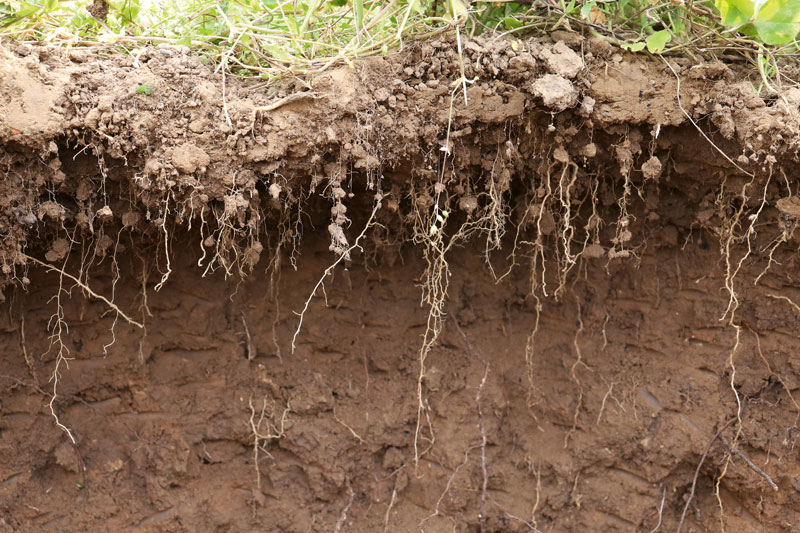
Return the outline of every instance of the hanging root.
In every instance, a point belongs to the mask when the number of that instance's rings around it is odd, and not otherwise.
[[[262,406],[257,421],[256,418],[256,409],[250,396],[248,403],[251,413],[249,421],[253,438],[253,452],[254,466],[256,473],[258,491],[261,492],[261,478],[259,464],[259,452],[261,451],[268,456],[271,456],[265,448],[266,444],[273,440],[277,440],[283,437],[285,433],[285,426],[288,414],[292,411],[288,401],[279,418],[277,412],[274,400],[268,404],[266,395],[262,400]]]
[[[51,317],[47,327],[50,332],[50,350],[55,346],[57,349],[55,364],[51,377],[51,381],[53,385],[52,394],[49,404],[49,409],[57,427],[63,431],[69,439],[73,447],[77,446],[77,441],[70,429],[61,422],[55,410],[55,405],[58,395],[58,386],[60,379],[60,369],[62,364],[68,367],[69,355],[69,350],[64,343],[63,336],[68,333],[68,326],[66,322],[61,298],[63,294],[67,292],[63,285],[66,274],[61,268],[59,279],[59,284],[56,296],[54,297],[56,304],[56,311]]]
[[[581,315],[582,311],[580,300],[576,295],[578,327],[573,340],[573,345],[576,355],[576,359],[571,367],[570,374],[572,379],[577,385],[579,394],[573,417],[573,426],[566,435],[564,441],[564,449],[568,446],[570,437],[577,430],[579,414],[583,404],[584,393],[582,384],[576,373],[577,366],[582,366],[588,370],[592,370],[583,362],[582,355],[579,343],[579,336],[584,332],[584,323]]]
[[[572,242],[575,231],[572,219],[573,191],[578,175],[578,166],[571,162],[563,166],[557,189],[558,201],[561,207],[561,225],[560,236],[562,257],[560,262],[559,285],[555,292],[556,299],[560,296],[565,288],[568,274],[575,265],[580,254],[572,253]]]
[[[530,274],[531,294],[535,296],[540,289],[543,296],[548,297],[547,282],[547,262],[545,254],[545,248],[542,237],[545,232],[545,217],[552,217],[552,215],[548,210],[548,203],[553,194],[551,182],[551,175],[552,165],[549,165],[545,174],[546,180],[543,187],[539,187],[537,194],[542,196],[541,202],[530,206],[527,211],[535,216],[536,233],[536,237],[535,241],[528,243],[531,247],[533,251],[531,259]]]
[[[484,371],[482,379],[478,387],[475,398],[478,414],[478,421],[477,426],[480,432],[481,438],[480,446],[481,454],[481,465],[482,479],[481,494],[479,510],[479,517],[481,524],[481,530],[484,531],[485,511],[485,505],[487,496],[488,480],[489,479],[486,458],[486,453],[487,437],[481,400],[483,392],[490,370],[490,365],[475,348],[469,340],[457,320],[453,319],[453,323],[460,334],[469,351],[484,367]]]
[[[436,198],[433,203],[433,212],[430,218],[422,216],[423,207],[417,204],[414,209],[415,215],[414,242],[423,245],[423,253],[426,264],[422,285],[421,305],[427,305],[428,313],[423,340],[418,354],[417,399],[417,421],[414,438],[414,456],[415,472],[418,467],[420,457],[432,447],[435,441],[435,436],[424,397],[424,382],[427,358],[439,337],[446,317],[445,306],[451,273],[447,258],[448,252],[453,248],[467,241],[476,233],[490,233],[497,220],[491,211],[477,219],[469,219],[461,225],[456,233],[448,237],[446,233],[446,226],[449,216],[448,210],[439,206],[444,188],[442,181],[444,169],[439,182],[435,184]],[[423,416],[428,427],[427,447],[421,451],[420,442],[424,426]],[[412,185],[411,196],[416,199]]]
[[[131,318],[125,313],[114,303],[103,296],[95,292],[84,283],[77,278],[66,272],[63,268],[59,268],[28,255],[23,254],[23,258],[41,266],[52,272],[57,272],[62,279],[66,278],[72,281],[91,297],[100,300],[105,304],[120,317],[130,324],[141,329],[145,327],[143,324]]]
[[[441,514],[440,508],[443,501],[449,492],[454,481],[460,470],[468,464],[471,452],[476,449],[480,449],[481,455],[481,465],[482,479],[480,500],[478,517],[481,524],[481,531],[485,531],[485,505],[487,496],[488,480],[488,470],[486,462],[486,450],[487,438],[483,418],[483,413],[481,405],[481,397],[488,377],[490,365],[484,360],[484,372],[475,397],[478,411],[478,427],[480,431],[481,437],[480,441],[472,445],[465,450],[463,461],[455,468],[450,476],[449,476],[444,490],[438,499],[433,513],[432,513],[420,521],[419,528],[422,532],[425,523],[430,519]],[[465,342],[469,342],[464,335]]]
[[[534,327],[529,335],[526,343],[525,352],[526,373],[529,387],[528,389],[526,403],[530,412],[534,405],[539,402],[535,396],[537,388],[535,384],[535,378],[534,363],[536,335],[539,329],[541,315],[542,305],[539,297],[534,294],[535,306],[535,318]]]
[[[800,405],[795,399],[789,387],[785,382],[781,375],[773,371],[769,362],[762,351],[759,334],[744,320],[741,324],[750,331],[755,336],[757,349],[759,356],[768,372],[770,377],[775,377],[781,385],[788,396],[794,407],[797,415],[791,429],[797,428],[800,421]]]
[[[662,496],[660,504],[658,508],[658,521],[656,525],[649,533],[656,533],[660,528],[662,524],[663,516],[663,512],[665,504],[667,488],[666,490],[666,486],[663,490]]]
[[[709,442],[696,468],[691,487],[690,492],[683,509],[676,532],[681,533],[682,528],[689,508],[695,493],[697,483],[700,471],[710,451],[713,444],[728,427],[738,419],[735,418],[731,418],[718,430]]]
[[[725,226],[722,230],[721,243],[726,268],[725,287],[729,294],[728,306],[719,321],[724,321],[729,318],[728,323],[733,325],[736,311],[740,304],[735,288],[735,279],[744,263],[752,253],[752,238],[756,236],[755,226],[759,216],[767,203],[767,191],[770,181],[771,174],[767,179],[763,191],[762,200],[756,213],[750,216],[750,224],[741,237],[737,233],[743,212],[749,199],[747,192],[748,188],[754,183],[755,177],[744,184],[739,195],[740,205],[731,218],[725,221]],[[747,244],[747,249],[734,267],[731,260],[732,245],[738,240],[742,240]],[[723,204],[722,196],[725,184],[723,181],[723,188],[718,199],[718,204]]]
[[[361,250],[361,241],[374,223],[377,210],[381,207],[380,197],[376,197],[372,212],[362,231],[357,237],[353,245],[345,249],[344,248],[335,261],[325,270],[306,301],[302,310],[299,314],[299,322],[292,338],[291,347],[292,354],[294,354],[296,347],[296,339],[300,333],[305,315],[312,300],[321,287],[324,292],[324,282],[334,271],[338,264],[350,257],[350,253],[356,249]]]
[[[164,243],[164,251],[166,263],[166,270],[162,275],[160,282],[153,288],[157,293],[161,289],[168,279],[172,271],[171,268],[169,242],[169,233],[166,226],[169,212],[169,202],[171,193],[170,191],[165,199],[164,210],[162,214],[161,222],[162,229],[164,236],[163,245]]]
[[[416,471],[422,454],[433,446],[435,438],[424,400],[423,389],[427,358],[441,331],[444,317],[444,307],[450,276],[449,266],[445,257],[447,247],[444,242],[444,235],[441,230],[434,232],[428,230],[427,235],[424,239],[426,245],[424,253],[427,264],[427,268],[424,276],[422,302],[429,306],[429,310],[422,344],[420,348],[418,358],[419,366],[417,380],[417,420],[414,438],[414,462]],[[429,434],[429,444],[425,451],[420,452],[420,442],[423,414],[428,422]]]
[[[56,304],[56,310],[48,324],[48,331],[50,331],[50,346],[49,351],[56,347],[55,365],[51,375],[51,381],[53,385],[52,394],[49,403],[49,409],[57,427],[66,434],[77,454],[82,466],[83,462],[77,450],[77,440],[72,431],[61,422],[54,407],[58,397],[58,386],[60,381],[62,365],[68,368],[70,352],[64,341],[63,336],[68,334],[69,327],[66,321],[62,300],[62,296],[71,294],[71,290],[64,287],[65,279],[70,280],[90,297],[100,300],[108,306],[110,310],[115,313],[115,321],[111,329],[113,338],[117,318],[121,317],[130,324],[141,329],[145,328],[143,324],[133,319],[124,312],[112,301],[94,291],[85,283],[78,278],[65,271],[66,262],[71,254],[67,253],[64,260],[65,265],[59,268],[31,256],[22,254],[26,260],[43,267],[48,271],[59,273],[59,282],[57,293],[53,298]],[[110,344],[104,345],[104,350],[113,343],[113,339]]]
[[[735,356],[741,344],[742,326],[736,323],[736,312],[741,304],[735,288],[736,278],[746,260],[750,257],[752,250],[752,240],[756,235],[755,226],[762,211],[767,203],[767,191],[771,176],[771,172],[764,186],[761,202],[756,212],[748,217],[750,223],[740,236],[737,231],[741,224],[742,216],[749,200],[748,190],[754,183],[756,178],[751,175],[751,179],[744,183],[738,197],[740,204],[731,217],[725,219],[724,225],[721,231],[721,249],[725,262],[725,286],[729,296],[728,306],[719,321],[724,321],[735,330],[735,342],[728,357],[726,365],[731,370],[729,385],[736,401],[736,413],[737,429],[731,443],[731,448],[735,449],[742,430],[742,401],[735,384],[736,375]],[[715,482],[715,495],[720,511],[720,527],[724,533],[724,525],[723,504],[720,492],[721,481],[725,476],[733,455],[729,454],[721,471]],[[731,257],[732,248],[735,242],[741,240],[746,244],[746,250],[739,260],[734,264]],[[717,202],[719,210],[725,211],[724,197],[724,181]]]

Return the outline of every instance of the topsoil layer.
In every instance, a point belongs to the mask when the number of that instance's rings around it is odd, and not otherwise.
[[[627,55],[602,42],[559,33],[552,41],[488,39],[465,42],[463,64],[449,39],[406,47],[402,52],[267,86],[214,74],[201,60],[178,47],[151,47],[134,56],[23,45],[0,47],[0,245],[4,294],[0,342],[0,531],[800,531],[800,355],[800,284],[798,272],[800,89],[758,95],[759,74],[745,64]]]

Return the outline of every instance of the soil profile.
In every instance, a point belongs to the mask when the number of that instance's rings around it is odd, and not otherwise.
[[[0,327],[0,531],[642,531],[800,531],[800,351],[800,283],[798,276],[800,89],[760,95],[758,71],[732,59],[710,62],[629,54],[598,40],[557,32],[549,40],[477,39],[466,42],[462,58],[449,38],[409,45],[397,53],[267,85],[217,74],[184,47],[154,46],[135,56],[13,43],[0,46],[0,253],[3,293]]]

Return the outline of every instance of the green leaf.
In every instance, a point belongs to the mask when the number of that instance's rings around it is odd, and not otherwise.
[[[271,56],[280,61],[290,64],[292,60],[292,56],[288,54],[284,46],[278,45],[267,45],[263,47]]]
[[[757,3],[751,0],[714,0],[720,12],[723,24],[730,27],[744,26],[739,30],[746,34],[751,34],[750,22],[762,41],[767,44],[784,44],[793,40],[800,31],[800,0],[769,0]]]
[[[141,94],[150,95],[153,93],[153,87],[146,84],[142,84],[137,87],[136,92],[137,94]]]
[[[353,6],[355,18],[355,28],[356,32],[361,32],[363,27],[364,9],[364,4],[363,0],[353,0]]]
[[[761,39],[767,44],[784,44],[793,40],[800,30],[800,0],[767,0],[760,8],[754,21],[755,26]]]
[[[633,43],[623,43],[621,48],[634,52],[638,52],[644,49],[647,43],[641,41]]]
[[[737,26],[747,23],[754,14],[755,8],[754,3],[750,0],[716,0],[716,5],[720,12],[722,20],[722,24],[730,27]]]
[[[30,17],[35,14],[40,10],[40,7],[26,2],[21,2],[20,7],[15,14],[16,19],[21,20]]]
[[[646,46],[649,52],[656,54],[660,54],[664,50],[667,43],[671,40],[672,36],[668,30],[661,30],[649,35],[646,39]]]
[[[523,23],[513,17],[508,16],[503,19],[503,23],[507,29],[515,29],[523,26]]]
[[[449,10],[452,15],[453,19],[460,19],[463,15],[465,18],[468,14],[468,9],[464,3],[460,0],[448,0],[448,4]]]
[[[137,16],[140,10],[140,5],[139,0],[125,0],[119,8],[119,12],[123,19],[124,19],[128,22],[133,22]]]
[[[592,9],[596,6],[596,0],[592,0],[589,2],[585,3],[582,7],[580,11],[580,15],[582,19],[587,20],[589,19],[589,15]]]

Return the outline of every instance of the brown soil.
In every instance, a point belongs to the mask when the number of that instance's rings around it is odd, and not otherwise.
[[[0,47],[0,257],[4,278],[0,374],[0,531],[800,531],[800,359],[797,354],[800,290],[797,274],[799,91],[791,88],[775,99],[757,96],[758,75],[745,65],[626,55],[601,42],[560,33],[551,41],[476,40],[465,44],[463,85],[455,46],[446,40],[409,47],[405,52],[266,87],[216,75],[181,47],[153,47],[134,57],[21,45]]]

